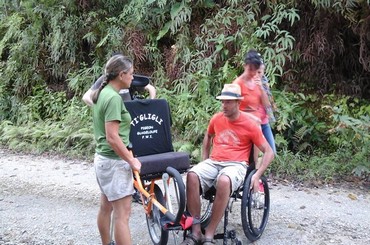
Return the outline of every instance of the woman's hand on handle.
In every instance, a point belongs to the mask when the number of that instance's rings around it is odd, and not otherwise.
[[[130,160],[130,163],[129,163],[131,167],[132,170],[135,171],[139,172],[140,174],[141,167],[141,163],[137,158],[133,158],[131,162]]]

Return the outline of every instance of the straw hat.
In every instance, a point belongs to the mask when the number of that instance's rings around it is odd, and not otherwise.
[[[243,98],[241,95],[241,90],[239,85],[237,84],[225,84],[223,89],[222,90],[221,95],[217,96],[216,99],[223,100],[242,100]]]

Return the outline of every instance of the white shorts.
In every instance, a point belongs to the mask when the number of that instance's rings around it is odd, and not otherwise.
[[[95,170],[97,181],[102,193],[107,196],[108,201],[114,201],[133,194],[134,192],[133,179],[133,175],[132,170],[129,164],[122,160],[111,159],[100,155],[95,153],[94,162]]]
[[[188,172],[193,172],[197,174],[200,181],[201,188],[203,193],[213,186],[217,187],[216,186],[218,178],[222,175],[228,176],[231,181],[231,194],[239,187],[244,183],[244,179],[246,175],[248,166],[247,166],[246,162],[242,162],[230,161],[226,162],[214,161],[210,159],[206,159],[193,167]]]

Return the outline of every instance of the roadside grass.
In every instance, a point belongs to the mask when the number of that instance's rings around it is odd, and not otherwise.
[[[267,172],[276,179],[286,179],[290,181],[308,184],[318,186],[324,184],[333,184],[346,182],[362,184],[366,186],[370,186],[370,158],[369,143],[366,147],[362,147],[359,152],[354,152],[350,149],[341,148],[332,153],[325,155],[319,152],[309,156],[301,153],[297,153],[295,154],[289,151],[281,151],[270,166]]]

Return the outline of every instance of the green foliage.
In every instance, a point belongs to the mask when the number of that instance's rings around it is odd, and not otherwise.
[[[342,97],[312,93],[313,82],[325,87],[327,92],[335,91],[365,97],[369,72],[368,37],[368,6],[365,1],[254,1],[236,0],[220,1],[204,0],[200,1],[150,0],[120,1],[27,0],[23,1],[0,1],[0,122],[0,143],[15,149],[35,151],[53,151],[86,156],[92,155],[94,147],[90,109],[81,103],[81,96],[101,74],[106,60],[114,52],[121,52],[134,58],[135,72],[151,76],[158,91],[158,96],[169,100],[172,113],[175,149],[190,152],[194,162],[198,162],[201,156],[200,145],[210,117],[221,107],[216,98],[225,83],[229,83],[241,73],[243,56],[251,48],[257,49],[263,56],[275,99],[279,109],[274,127],[279,156],[271,169],[279,175],[296,176],[300,179],[321,178],[328,180],[351,173],[362,178],[369,173],[369,103],[352,97]],[[336,27],[347,26],[344,33]],[[327,76],[327,72],[334,69],[333,76]],[[343,82],[347,86],[338,86]]]
[[[44,121],[45,120],[61,121],[64,117],[65,112],[68,108],[70,104],[68,103],[65,92],[54,92],[48,91],[45,87],[41,86],[37,86],[33,88],[32,95],[26,98],[25,102],[19,109],[16,114],[16,122],[21,124],[24,122]]]
[[[184,2],[186,1],[182,1],[180,2],[176,2],[171,6],[170,15],[170,19],[163,27],[159,32],[159,33],[156,39],[157,41],[164,37],[171,29],[171,33],[176,33],[181,26],[185,23],[190,21],[191,17],[191,8]]]
[[[333,128],[328,131],[330,134],[329,142],[335,146],[345,146],[356,149],[361,149],[365,142],[370,141],[370,119],[369,115],[362,116],[358,119],[345,115],[335,114],[334,113],[333,118],[334,122],[338,124]]]
[[[286,64],[283,83],[289,86],[292,91],[301,92],[328,94],[330,93],[348,95],[354,97],[369,99],[370,69],[369,40],[368,34],[370,30],[370,20],[369,1],[350,0],[346,1],[322,0],[313,0],[309,1],[294,1],[300,14],[299,28],[291,28],[291,35],[295,37],[296,41],[296,54],[291,56],[293,61]]]
[[[182,135],[183,140],[193,142],[193,144],[198,144],[202,139],[206,130],[210,116],[220,109],[220,103],[215,98],[215,94],[213,94],[209,87],[212,82],[208,80],[206,76],[199,74],[194,74],[191,80],[197,80],[193,87],[187,86],[182,83],[175,84],[174,90],[160,90],[160,95],[167,99],[171,105],[173,124],[172,126],[176,134]],[[176,93],[181,94],[177,96],[172,96]]]
[[[100,65],[95,63],[91,67],[86,64],[81,64],[81,69],[75,72],[70,72],[67,79],[69,87],[75,92],[78,94],[82,94],[86,92],[99,77],[103,74],[102,67],[104,65]]]
[[[194,165],[200,162],[201,160],[201,147],[198,143],[198,145],[194,145],[193,141],[188,141],[186,142],[182,141],[175,141],[173,144],[174,149],[175,151],[184,152],[188,152],[190,155],[190,159]]]
[[[353,175],[365,180],[369,181],[370,159],[370,145],[369,104],[363,101],[357,99],[353,100],[348,97],[341,97],[329,95],[322,97],[315,95],[307,95],[287,93],[277,93],[274,91],[279,110],[277,114],[278,119],[274,126],[275,130],[278,132],[275,137],[279,152],[277,158],[271,166],[271,172],[282,178],[290,178],[302,181],[315,181],[328,182],[337,181]]]
[[[274,92],[276,100],[279,110],[276,114],[278,119],[274,126],[275,130],[284,136],[285,140],[289,142],[288,148],[295,152],[303,152],[312,154],[318,149],[321,151],[333,152],[337,149],[346,146],[350,147],[353,151],[360,150],[364,143],[370,136],[369,116],[370,114],[369,105],[361,101],[357,100],[352,101],[347,97],[340,97],[328,96],[320,97],[316,95],[308,95],[288,93],[278,93]],[[356,117],[349,116],[350,114]]]
[[[308,164],[306,161],[306,156],[303,155],[299,153],[294,154],[290,151],[285,148],[280,150],[278,155],[277,155],[272,163],[269,168],[270,173],[274,173],[275,177],[278,178],[289,178],[294,177],[294,179],[302,180],[302,170],[307,169],[306,164]]]
[[[168,80],[163,78],[160,67],[156,73],[159,96],[163,96],[169,100],[171,106],[177,113],[173,115],[176,133],[182,135],[183,140],[192,141],[195,146],[200,144],[211,115],[220,109],[220,104],[215,98],[221,90],[224,83],[229,83],[242,72],[241,64],[245,53],[251,48],[257,48],[266,54],[268,67],[282,67],[285,61],[283,57],[289,49],[294,48],[289,44],[293,40],[288,34],[266,45],[259,38],[254,38],[258,32],[257,21],[259,10],[257,2],[250,2],[244,10],[234,6],[218,9],[214,14],[206,15],[203,22],[200,26],[200,33],[194,37],[194,43],[180,32],[188,30],[184,27],[177,29],[180,37],[175,45],[173,62],[171,68],[175,66],[179,71],[179,77],[172,82],[170,86]],[[294,10],[279,14],[274,13],[272,8],[273,15],[269,18],[281,23],[282,19],[288,19],[293,23],[296,19]],[[271,45],[281,46],[282,40],[289,45],[284,46],[276,52],[268,53]],[[281,31],[276,23],[271,35]],[[276,73],[276,69],[270,69],[270,74]],[[279,11],[283,12],[281,7]]]
[[[27,25],[27,22],[24,17],[17,13],[5,18],[1,20],[0,24],[3,37],[0,42],[0,56],[8,57],[7,62],[2,64],[2,82],[7,85],[9,90],[17,96],[23,96],[27,94],[27,89],[30,85],[32,81],[39,81],[39,78],[34,71],[34,65],[37,61],[37,47],[38,39],[40,36],[40,27],[37,22],[33,25]]]
[[[368,142],[361,150],[354,153],[348,148],[338,148],[335,152],[327,154],[323,154],[317,151],[311,156],[304,155],[301,153],[293,153],[287,150],[282,150],[271,165],[270,170],[277,178],[286,178],[302,182],[314,182],[329,183],[347,180],[350,180],[353,175],[366,181],[370,181],[370,144]]]
[[[6,86],[4,83],[0,83],[0,94],[3,96],[0,96],[0,121],[6,120],[6,119],[10,118],[12,114],[9,108],[11,108],[11,96],[9,92],[8,90],[7,92]],[[0,75],[1,77],[1,72]]]
[[[274,96],[279,109],[276,113],[277,121],[274,125],[274,127],[289,143],[288,148],[296,152],[300,152],[313,153],[313,150],[324,145],[326,137],[324,133],[327,129],[327,126],[318,113],[316,105],[319,100],[315,95],[304,96],[303,94],[296,94],[285,92],[276,94]]]
[[[282,30],[279,26],[283,23],[288,21],[292,27],[300,18],[297,9],[284,3],[279,3],[271,6],[271,14],[266,14],[261,18],[262,24],[257,27],[254,34],[258,37],[269,41],[264,46],[258,49],[263,55],[265,61],[267,62],[266,67],[266,72],[272,79],[272,84],[276,83],[275,77],[283,75],[284,71],[284,67],[287,59],[291,60],[290,54],[293,49],[295,39],[288,30]]]
[[[62,122],[50,119],[34,121],[25,121],[19,124],[15,124],[9,121],[2,121],[0,125],[1,126],[0,135],[0,144],[5,145],[14,150],[39,153],[48,152],[55,152],[60,154],[64,154],[68,153],[69,156],[88,157],[92,155],[95,147],[95,143],[92,131],[92,122],[90,110],[87,106],[82,105],[81,101],[74,99],[70,102],[70,106],[65,110],[65,114]]]

